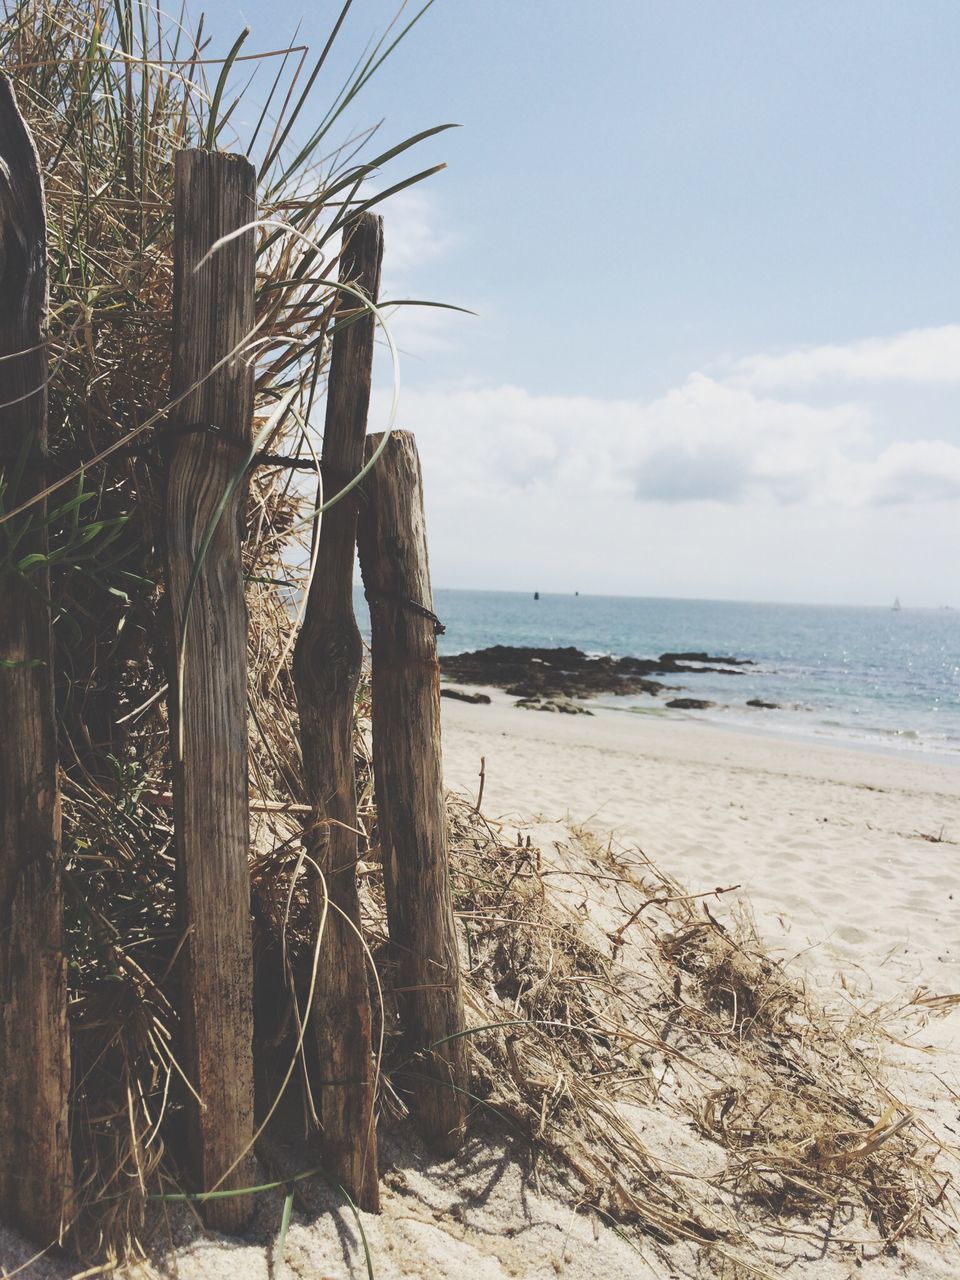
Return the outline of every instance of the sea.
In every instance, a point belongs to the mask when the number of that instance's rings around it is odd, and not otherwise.
[[[535,647],[574,646],[592,655],[654,657],[664,652],[691,651],[751,660],[741,675],[704,674],[656,678],[686,687],[688,695],[717,703],[708,711],[684,713],[741,729],[935,757],[960,765],[960,611],[949,609],[823,606],[543,593],[436,589],[433,605],[446,630],[438,639],[440,654],[453,654],[498,644]],[[663,714],[662,698],[607,696],[594,701],[629,714]],[[777,711],[745,706],[750,698],[778,703]]]

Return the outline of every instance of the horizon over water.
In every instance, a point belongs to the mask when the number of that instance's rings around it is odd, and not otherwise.
[[[665,684],[684,685],[691,695],[717,702],[715,709],[691,714],[726,726],[863,747],[893,748],[960,762],[960,610],[828,605],[781,604],[547,593],[479,591],[437,588],[433,605],[447,631],[437,639],[441,655],[489,647],[496,644],[538,647],[573,646],[593,655],[653,657],[668,651],[704,651],[711,655],[751,659],[757,666],[745,668],[744,674],[659,677]],[[602,695],[592,703],[631,712],[670,714],[656,698]],[[781,704],[781,710],[767,711],[744,705],[752,697]],[[357,604],[363,632],[370,634],[362,594]]]

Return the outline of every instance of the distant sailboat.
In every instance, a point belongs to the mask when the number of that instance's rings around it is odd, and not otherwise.
[[[902,607],[899,597],[896,597],[891,608],[892,608],[892,611],[900,611]]]

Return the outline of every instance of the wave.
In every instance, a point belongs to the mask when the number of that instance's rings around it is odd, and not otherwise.
[[[818,709],[807,706],[785,704],[776,711],[752,711],[748,708],[739,706],[719,706],[693,715],[733,729],[760,732],[769,736],[819,740],[828,739],[853,746],[945,757],[955,760],[960,754],[960,737],[947,733],[926,731],[922,728],[863,723],[853,719],[817,718]],[[801,710],[808,714],[795,715]]]

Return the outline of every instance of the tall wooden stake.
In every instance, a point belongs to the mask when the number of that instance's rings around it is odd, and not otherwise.
[[[0,1022],[0,1214],[44,1244],[56,1240],[72,1216],[73,1181],[68,1122],[70,1063],[61,879],[60,812],[48,569],[41,561],[22,575],[14,567],[28,556],[47,553],[45,502],[0,529]],[[4,504],[8,509],[42,487],[47,449],[47,287],[44,197],[38,157],[7,77],[0,74],[0,359],[0,477],[5,483]],[[14,550],[13,533],[24,533]]]
[[[252,1049],[252,942],[250,905],[247,758],[247,623],[241,557],[241,531],[247,487],[242,479],[252,442],[253,368],[248,355],[230,358],[211,374],[254,326],[255,236],[253,229],[227,242],[197,267],[215,242],[256,218],[256,183],[254,167],[243,157],[190,149],[177,154],[175,174],[175,265],[172,388],[174,398],[197,384],[171,417],[171,450],[166,499],[168,583],[172,623],[171,722],[179,908],[185,936],[182,1003],[190,1078],[202,1101],[189,1125],[195,1177],[200,1190],[232,1190],[252,1183],[253,1157],[248,1153],[224,1176],[251,1144],[255,1124]],[[211,1227],[228,1232],[240,1230],[253,1210],[250,1196],[205,1200],[204,1214]]]
[[[460,973],[448,868],[448,849],[441,762],[439,674],[427,550],[420,463],[413,435],[396,431],[364,484],[368,499],[359,523],[359,555],[372,621],[373,739],[376,796],[392,955],[410,1049],[416,1055],[408,1078],[420,1128],[429,1141],[451,1154],[462,1140],[468,1080]],[[372,436],[367,445],[369,457],[382,437]]]
[[[360,917],[356,880],[358,850],[353,736],[355,699],[363,651],[353,608],[352,583],[357,519],[356,494],[351,494],[322,515],[316,567],[293,660],[306,784],[313,812],[304,844],[323,873],[329,906],[319,885],[314,896],[314,922],[323,926],[313,1017],[320,1064],[320,1110],[329,1171],[360,1206],[373,1212],[379,1209],[378,1167],[374,1121],[375,1076],[366,962],[359,935]],[[361,469],[371,384],[374,332],[374,316],[363,315],[346,324],[333,339],[322,457],[328,497]],[[341,263],[340,279],[358,286],[374,302],[378,293],[383,240],[381,219],[367,213],[351,228]],[[357,300],[343,294],[337,313],[357,312]]]

